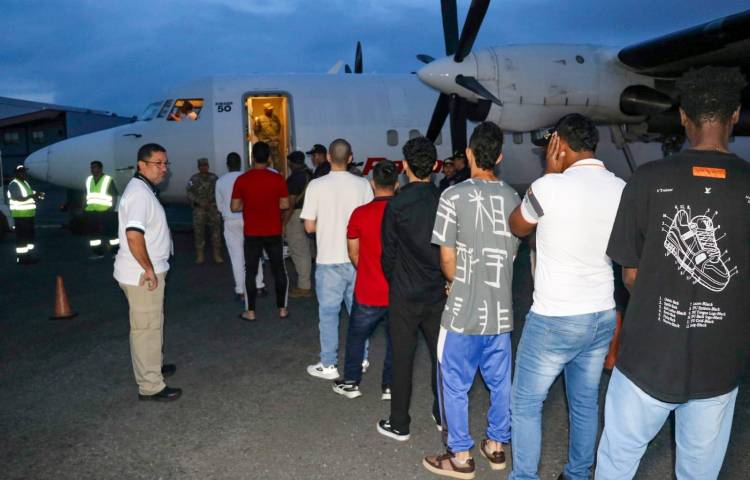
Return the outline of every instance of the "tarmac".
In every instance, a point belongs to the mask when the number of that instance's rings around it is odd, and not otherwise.
[[[371,343],[371,366],[362,383],[363,397],[351,400],[332,393],[331,382],[308,376],[304,368],[319,359],[316,299],[290,300],[290,319],[279,320],[272,295],[259,300],[258,320],[253,324],[237,319],[243,305],[235,300],[230,265],[194,265],[191,233],[175,228],[175,255],[166,284],[165,362],[177,364],[177,373],[166,382],[185,391],[175,403],[138,402],[129,353],[127,304],[124,295],[112,278],[112,259],[90,260],[86,238],[73,235],[52,221],[37,230],[38,265],[25,267],[14,265],[12,234],[0,243],[0,479],[435,479],[421,465],[422,456],[442,452],[441,438],[430,416],[429,362],[424,344],[418,347],[412,408],[411,440],[400,443],[377,434],[375,423],[389,414],[389,403],[380,400],[380,377],[385,344],[381,326]],[[541,479],[557,479],[567,456],[568,419],[561,379],[556,381],[544,406]],[[721,475],[721,479],[746,479],[750,474],[750,375],[746,374],[740,388],[731,440]],[[641,464],[637,479],[671,479],[675,454],[672,419],[651,444]],[[527,248],[522,249],[516,261],[514,285],[515,348],[531,301],[531,281]],[[470,427],[477,443],[483,437],[489,396],[479,376],[470,394]],[[55,277],[59,273],[64,279],[71,305],[78,315],[71,320],[52,320]],[[484,459],[476,453],[477,479],[505,479],[508,471],[492,472]],[[341,360],[347,320],[344,313],[341,322]],[[609,376],[602,376],[602,399]]]

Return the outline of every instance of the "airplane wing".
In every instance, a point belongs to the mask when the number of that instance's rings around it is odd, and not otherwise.
[[[619,59],[623,64],[639,74],[661,77],[674,77],[691,68],[711,65],[740,66],[745,74],[750,73],[750,10],[745,11],[629,46],[622,49],[618,54]]]

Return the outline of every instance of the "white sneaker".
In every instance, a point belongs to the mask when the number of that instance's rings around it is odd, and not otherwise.
[[[320,362],[313,365],[309,365],[307,368],[307,373],[312,376],[328,380],[334,380],[339,377],[339,373],[335,365],[325,366]]]
[[[370,365],[370,363],[368,359],[364,359],[361,365],[362,367],[362,372],[363,374],[366,373]]]
[[[354,381],[335,380],[332,388],[335,393],[342,395],[350,399],[359,398],[362,394],[358,386]]]

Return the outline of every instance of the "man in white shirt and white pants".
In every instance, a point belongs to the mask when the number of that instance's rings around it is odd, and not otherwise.
[[[235,283],[235,293],[245,300],[245,271],[243,217],[242,212],[232,212],[230,208],[232,192],[236,179],[242,174],[241,167],[241,157],[235,151],[227,155],[227,163],[228,172],[220,177],[216,182],[215,193],[216,204],[223,218],[224,224],[224,236],[229,254]],[[256,276],[256,287],[260,293],[265,290],[262,263],[262,258],[259,262],[258,272]]]
[[[570,434],[568,460],[559,478],[566,480],[588,479],[594,459],[599,417],[598,402],[601,373],[616,322],[612,263],[606,250],[625,182],[606,169],[602,161],[596,159],[594,154],[599,138],[597,127],[587,118],[579,114],[571,114],[560,119],[548,147],[545,175],[532,183],[522,203],[511,214],[509,221],[513,234],[523,238],[536,229],[537,258],[532,306],[527,316],[517,351],[511,398],[513,459],[510,480],[538,479],[542,425],[542,405],[552,384],[560,373],[564,373],[570,416]]]
[[[118,215],[119,222],[118,235],[121,246],[114,263],[114,276],[127,297],[130,313],[130,343],[133,368],[139,391],[139,400],[170,401],[180,397],[182,389],[165,386],[164,377],[173,374],[177,368],[173,365],[163,365],[162,360],[165,280],[169,266],[169,258],[173,251],[171,235],[164,210],[159,200],[156,186],[166,178],[168,171],[168,163],[165,149],[156,143],[143,145],[138,151],[135,177],[127,184],[120,201]]]

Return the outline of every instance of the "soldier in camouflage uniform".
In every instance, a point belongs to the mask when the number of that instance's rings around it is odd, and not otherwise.
[[[204,157],[197,160],[199,173],[193,175],[187,185],[187,197],[193,208],[193,223],[196,252],[196,264],[204,264],[205,230],[207,224],[210,229],[214,263],[223,263],[221,252],[221,218],[215,202],[215,185],[218,178],[214,173],[209,172],[208,160]]]
[[[272,151],[270,157],[272,167],[279,172],[285,172],[284,168],[286,165],[282,165],[280,161],[280,147],[281,125],[279,117],[273,112],[274,108],[270,102],[263,105],[264,111],[264,115],[255,117],[253,130],[259,141],[267,143]]]

